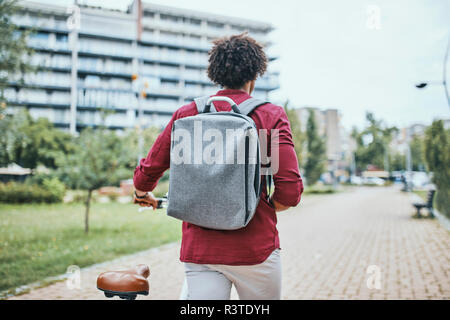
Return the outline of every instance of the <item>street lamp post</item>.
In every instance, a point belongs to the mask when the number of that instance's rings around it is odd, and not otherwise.
[[[411,186],[412,180],[412,157],[410,145],[411,141],[411,137],[410,128],[407,128],[406,137],[406,144],[407,148],[406,159],[406,171],[407,171],[405,179],[405,191],[410,192],[408,191],[413,191],[411,190],[412,184]]]
[[[436,85],[434,84],[443,85],[446,96],[447,102],[450,109],[450,96],[447,85],[447,64],[450,47],[450,37],[449,37],[443,63],[443,76],[442,81],[423,82],[415,85],[417,89],[422,89],[430,85]]]

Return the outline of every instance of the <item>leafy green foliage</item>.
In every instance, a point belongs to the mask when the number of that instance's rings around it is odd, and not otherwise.
[[[87,190],[85,217],[85,232],[89,232],[89,212],[91,199],[93,190],[97,189],[104,186],[117,185],[123,179],[128,178],[133,174],[127,167],[130,161],[130,150],[124,142],[114,131],[110,131],[106,129],[97,129],[87,128],[81,132],[80,136],[75,140],[76,144],[74,152],[71,153],[57,159],[58,171],[59,175],[64,183],[71,188],[76,189]]]
[[[433,172],[433,181],[437,189],[435,204],[436,203],[438,210],[450,217],[450,135],[450,130],[444,128],[443,120],[433,121],[431,126],[427,128],[425,135],[424,145],[427,168],[429,171]]]
[[[126,164],[127,168],[134,170],[137,164],[137,157],[140,152],[141,151],[143,157],[145,157],[156,140],[161,130],[156,127],[149,127],[142,130],[140,130],[137,128],[128,129],[125,133],[123,137],[124,142],[127,149],[127,154],[130,156]],[[143,149],[139,150],[139,138],[140,134],[143,140]]]
[[[117,185],[122,178],[129,177],[130,173],[124,171],[124,165],[129,158],[127,151],[121,139],[115,132],[104,129],[98,129],[86,128],[75,141],[75,147],[73,151],[57,159],[58,172],[63,182],[69,187],[75,189],[94,190],[107,185]]]
[[[325,156],[326,148],[324,140],[319,134],[313,110],[309,110],[309,115],[307,123],[306,135],[307,145],[307,156],[306,163],[304,168],[305,172],[304,174],[307,182],[310,186],[314,185],[319,179],[321,175],[325,169]]]
[[[73,151],[74,147],[71,135],[56,128],[45,118],[33,119],[27,110],[22,110],[13,115],[8,115],[2,120],[0,120],[0,131],[5,134],[0,135],[0,144],[3,146],[0,149],[0,165],[5,166],[13,162],[18,164],[23,167],[34,169],[40,164],[50,168],[56,168],[56,158]]]
[[[390,155],[390,166],[391,170],[395,171],[399,171],[406,170],[406,157],[405,155],[398,152],[391,154]]]
[[[65,185],[56,177],[52,177],[54,178],[45,178],[43,181],[43,187],[52,195],[54,199],[59,199],[58,203],[62,201],[65,194]]]
[[[410,146],[411,154],[412,170],[415,171],[424,171],[425,167],[424,143],[423,138],[417,135],[416,135],[411,139]]]
[[[11,21],[11,17],[18,9],[16,4],[17,0],[2,0],[0,3],[0,103],[4,102],[4,90],[8,82],[14,77],[19,76],[22,80],[25,73],[36,70],[28,63],[29,57],[33,51],[27,46],[26,41],[29,32],[22,31]],[[0,111],[0,121],[3,116],[4,107]]]
[[[371,113],[366,113],[366,119],[368,123],[367,127],[359,133],[355,127],[352,132],[352,137],[355,139],[357,146],[355,153],[355,160],[357,169],[360,171],[366,170],[368,165],[373,165],[379,168],[389,171],[389,154],[390,152],[388,146],[392,139],[394,133],[399,130],[395,127],[387,127]]]
[[[9,182],[4,184],[0,184],[0,202],[7,203],[54,203],[62,201],[65,193],[65,186],[56,177],[51,179],[45,179],[42,186],[35,184],[13,182]]]
[[[335,193],[336,191],[336,189],[331,186],[327,186],[318,184],[317,185],[306,187],[303,192],[304,195],[311,194],[328,194]]]
[[[294,146],[295,152],[297,156],[299,167],[302,167],[302,161],[303,163],[302,157],[303,147],[305,138],[303,133],[301,129],[301,125],[300,120],[297,114],[295,109],[288,108],[288,101],[285,102],[284,108],[290,123],[290,125]]]

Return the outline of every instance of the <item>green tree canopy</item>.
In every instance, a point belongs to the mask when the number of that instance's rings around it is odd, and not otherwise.
[[[284,108],[290,123],[291,131],[294,144],[294,148],[298,159],[299,167],[302,167],[302,163],[303,161],[302,156],[304,140],[304,135],[301,129],[301,125],[300,120],[297,113],[295,109],[288,108],[289,101],[286,101]]]
[[[424,138],[418,135],[416,135],[411,139],[410,146],[411,154],[412,170],[415,171],[423,171],[425,168],[425,164],[424,143]]]
[[[313,110],[309,110],[309,115],[307,123],[306,133],[307,149],[307,157],[304,169],[305,171],[304,175],[308,184],[312,185],[316,183],[325,169],[326,151],[325,141],[319,134],[315,117]]]
[[[355,160],[357,169],[361,171],[366,170],[368,165],[374,165],[379,168],[389,171],[389,143],[391,142],[393,135],[398,129],[395,127],[388,127],[383,124],[382,121],[376,119],[371,112],[366,113],[367,126],[360,133],[355,127],[352,132],[352,137],[355,139],[357,146],[355,153]]]
[[[127,167],[131,169],[135,168],[137,164],[137,157],[140,152],[141,151],[143,152],[143,156],[145,157],[156,140],[156,139],[161,131],[160,129],[154,126],[152,126],[141,130],[138,128],[133,128],[127,129],[122,138],[125,140],[125,146],[128,150],[127,153],[129,156],[127,163]],[[143,140],[143,145],[142,150],[139,150],[139,138],[140,134]]]
[[[390,153],[390,158],[391,170],[396,171],[401,171],[406,170],[406,157],[405,155],[400,153],[401,152]]]
[[[2,133],[0,136],[0,165],[5,166],[14,162],[24,167],[34,169],[40,164],[50,168],[56,168],[56,158],[63,154],[71,152],[74,148],[72,137],[70,134],[56,128],[45,118],[33,119],[27,110],[23,109],[13,115],[7,115],[4,119],[0,120],[0,130]]]

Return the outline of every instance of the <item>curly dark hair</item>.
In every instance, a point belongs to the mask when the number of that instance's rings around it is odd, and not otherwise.
[[[256,79],[258,75],[261,76],[266,72],[268,60],[263,50],[263,46],[245,33],[234,35],[217,39],[213,41],[213,46],[209,53],[209,65],[207,71],[208,77],[216,84],[231,89],[239,89],[243,87],[245,83]]]

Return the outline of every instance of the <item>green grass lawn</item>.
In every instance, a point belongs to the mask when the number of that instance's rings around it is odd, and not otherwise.
[[[427,197],[428,191],[424,190],[416,190],[412,192],[418,195],[422,198],[423,201],[427,201]]]
[[[175,241],[181,239],[181,223],[177,220],[166,216],[164,208],[156,211],[146,210],[139,214],[137,205],[113,203],[92,203],[90,217],[90,229],[89,234],[84,234],[84,206],[79,203],[66,204],[14,205],[0,204],[0,291],[10,289],[25,284],[60,274],[65,273],[69,265],[77,265],[81,267],[108,260],[124,255]]]

